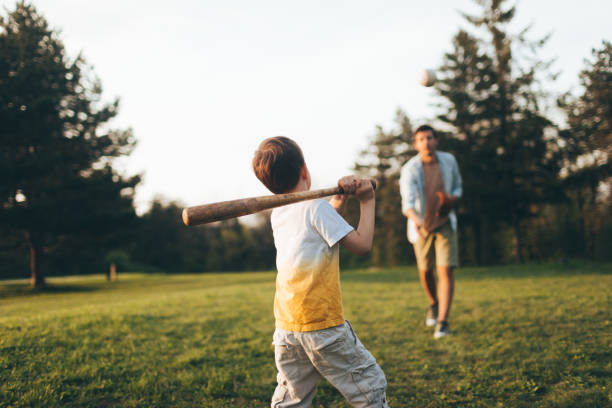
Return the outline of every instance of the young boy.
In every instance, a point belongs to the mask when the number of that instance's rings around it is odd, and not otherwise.
[[[366,254],[371,250],[374,228],[374,192],[370,181],[348,176],[338,182],[347,194],[354,194],[360,202],[361,209],[359,225],[356,231],[335,211],[344,203],[345,196],[336,196],[329,202],[325,200],[306,201],[274,209],[271,216],[271,221],[277,254],[276,261],[278,270],[274,303],[276,329],[273,337],[278,384],[272,398],[271,407],[307,407],[311,405],[319,381],[323,376],[355,407],[387,407],[385,392],[387,383],[383,372],[375,359],[359,340],[343,314],[339,276],[339,244],[358,254]],[[277,194],[310,190],[311,180],[301,150],[293,140],[285,137],[273,137],[263,141],[256,152],[253,161],[253,169],[259,180],[271,191]]]

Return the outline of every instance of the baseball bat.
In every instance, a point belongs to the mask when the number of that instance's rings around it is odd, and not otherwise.
[[[199,225],[233,218],[251,214],[268,209],[282,206],[302,201],[310,200],[338,194],[344,194],[342,187],[336,187],[328,188],[310,191],[304,191],[292,193],[278,194],[225,201],[185,208],[182,213],[182,218],[185,225],[190,226]],[[376,181],[370,180],[374,189],[376,189]]]

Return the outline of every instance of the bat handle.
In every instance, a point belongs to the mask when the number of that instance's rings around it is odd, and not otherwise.
[[[372,179],[369,179],[369,180],[371,183],[374,190],[376,190],[377,186],[377,184],[376,180]],[[338,187],[338,194],[344,194],[344,189],[343,191],[342,187]]]

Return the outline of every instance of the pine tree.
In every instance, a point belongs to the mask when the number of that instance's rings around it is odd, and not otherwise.
[[[522,222],[535,215],[534,210],[536,204],[558,200],[557,177],[559,170],[559,152],[555,137],[548,133],[554,126],[543,113],[540,105],[543,95],[538,89],[537,77],[548,72],[551,64],[532,58],[518,58],[522,54],[536,51],[546,43],[546,38],[536,41],[526,40],[527,29],[515,36],[507,32],[507,26],[515,16],[515,7],[504,8],[505,0],[477,0],[483,13],[477,16],[464,15],[477,32],[484,32],[482,39],[460,30],[453,40],[454,50],[446,55],[440,71],[442,79],[436,87],[446,102],[447,113],[440,116],[441,120],[451,126],[458,142],[458,159],[462,172],[465,190],[463,204],[469,206],[464,210],[470,219],[477,242],[487,242],[484,238],[492,233],[491,228],[482,230],[485,223],[496,227],[500,222],[513,229],[513,255],[516,262],[522,261]],[[482,245],[477,244],[477,252],[482,253]]]
[[[586,67],[580,73],[582,92],[578,97],[574,98],[568,93],[559,101],[567,115],[568,127],[567,132],[563,134],[564,138],[565,167],[569,167],[567,172],[573,172],[582,166],[578,163],[578,159],[587,160],[588,164],[594,166],[601,166],[609,161],[612,156],[612,43],[603,40],[601,49],[592,49],[594,61],[586,61]]]
[[[386,265],[393,266],[407,261],[412,258],[406,242],[406,218],[402,215],[399,188],[399,175],[401,167],[414,152],[411,142],[412,126],[405,112],[397,111],[395,120],[397,128],[388,132],[379,127],[375,136],[371,143],[360,155],[355,167],[357,173],[377,180],[376,203],[375,235],[371,259],[373,265]],[[358,213],[358,207],[354,206],[350,217],[355,218]]]
[[[3,230],[23,233],[29,245],[32,282],[35,286],[45,285],[41,257],[67,236],[87,237],[96,242],[113,234],[116,228],[135,216],[132,201],[134,187],[139,182],[139,177],[123,178],[112,167],[112,158],[129,154],[135,145],[131,130],[108,130],[107,124],[118,112],[118,100],[106,105],[101,100],[102,88],[100,83],[80,56],[70,61],[58,36],[32,5],[20,2],[12,12],[0,19],[0,124],[0,202],[0,224]]]
[[[612,43],[603,40],[601,49],[592,49],[593,61],[586,61],[586,67],[580,72],[581,92],[576,98],[569,93],[560,98],[559,103],[567,115],[567,128],[560,132],[563,157],[562,182],[563,189],[568,198],[568,204],[573,201],[577,208],[577,228],[581,238],[575,245],[582,245],[586,243],[587,247],[579,248],[593,257],[597,232],[606,224],[606,217],[602,214],[609,214],[610,204],[609,199],[600,205],[596,198],[601,195],[598,190],[602,182],[608,184],[608,199],[612,189],[612,164],[609,160],[612,156]]]

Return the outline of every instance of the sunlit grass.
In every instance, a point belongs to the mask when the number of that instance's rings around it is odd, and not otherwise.
[[[267,407],[276,383],[272,344],[274,273],[165,275],[121,274],[118,283],[107,283],[102,276],[51,279],[49,290],[31,292],[25,283],[0,283],[0,407],[24,406],[135,407]],[[345,312],[361,339],[379,361],[389,380],[388,398],[392,407],[497,406],[597,407],[610,405],[612,388],[611,311],[612,264],[575,265],[574,266],[530,265],[521,267],[465,268],[457,271],[457,290],[451,318],[452,337],[436,341],[423,323],[426,304],[414,267],[368,271],[342,271]],[[321,382],[314,405],[321,407],[346,407],[341,396],[329,384]]]

